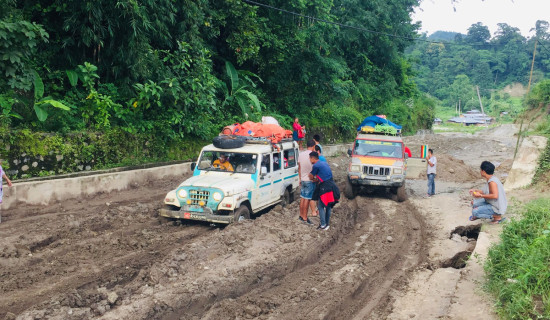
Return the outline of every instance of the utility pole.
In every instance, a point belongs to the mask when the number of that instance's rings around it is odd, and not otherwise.
[[[519,148],[520,140],[521,136],[522,138],[522,130],[524,119],[524,114],[523,116],[522,114],[521,119],[520,127],[516,144],[516,147],[514,152],[514,156],[513,160],[515,160]],[[530,73],[529,81],[527,91],[527,95],[530,91],[530,87],[531,83],[534,64],[536,54],[536,50],[538,39],[536,39],[535,42],[533,54],[532,63]]]
[[[482,102],[479,91],[479,86],[476,85],[476,88],[479,101],[481,109],[483,115],[486,116],[484,112],[484,111],[483,107]],[[485,119],[484,118],[484,123],[486,127],[487,125],[487,123]]]
[[[538,39],[536,39],[535,42],[533,54],[532,63],[530,73],[529,82],[528,84],[527,93],[529,93],[531,84],[532,77],[536,52],[537,43]]]

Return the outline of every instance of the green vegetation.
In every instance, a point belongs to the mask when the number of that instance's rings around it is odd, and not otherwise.
[[[505,226],[500,238],[500,243],[490,249],[485,269],[488,277],[487,288],[496,298],[497,313],[504,319],[550,319],[550,313],[550,199],[539,199],[526,205],[518,220],[513,221]]]
[[[64,134],[46,134],[25,129],[6,132],[0,132],[0,141],[11,147],[4,152],[11,161],[2,163],[4,169],[18,170],[16,177],[24,178],[82,171],[93,169],[104,169],[121,166],[131,166],[146,163],[170,161],[175,159],[182,160],[190,160],[195,158],[201,147],[206,143],[202,140],[181,139],[165,146],[163,139],[151,133],[129,133],[118,128],[103,132],[75,132]]]
[[[532,58],[536,40],[539,44],[536,54],[532,82],[537,84],[550,76],[550,52],[546,49],[550,43],[550,25],[547,21],[539,20],[534,27],[536,34],[533,38],[525,38],[520,34],[519,29],[504,23],[498,24],[498,30],[492,38],[488,28],[480,23],[473,24],[466,35],[447,32],[436,32],[428,38],[424,34],[422,38],[426,40],[446,42],[426,42],[418,41],[406,51],[408,59],[411,61],[415,75],[413,79],[421,91],[429,94],[438,100],[438,104],[448,111],[443,112],[439,111],[436,115],[444,120],[454,115],[456,107],[459,103],[463,112],[474,109],[480,109],[476,87],[479,87],[481,99],[486,113],[502,122],[510,122],[523,112],[522,97],[513,97],[501,90],[506,86],[517,82],[527,86],[529,79]],[[504,111],[509,114],[501,119],[500,113]]]
[[[359,2],[355,0],[265,1],[270,5],[301,14],[378,31],[373,33],[342,27],[249,4],[241,0],[69,1],[24,1],[4,0],[0,14],[0,122],[3,132],[23,130],[64,138],[70,135],[113,135],[123,132],[136,136],[153,135],[162,155],[174,154],[168,148],[182,141],[208,140],[228,124],[250,120],[259,121],[262,115],[273,116],[288,128],[296,115],[308,128],[308,134],[323,133],[325,142],[343,141],[352,137],[356,126],[366,115],[383,114],[405,127],[405,133],[431,127],[434,102],[423,95],[412,81],[412,68],[403,53],[416,35],[417,25],[411,23],[410,13],[419,0],[392,0],[380,2]],[[13,156],[2,149],[0,156]]]

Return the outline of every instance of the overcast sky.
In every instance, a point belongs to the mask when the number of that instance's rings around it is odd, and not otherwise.
[[[541,20],[550,21],[550,0],[457,0],[454,4],[449,0],[422,0],[420,7],[416,9],[413,17],[413,21],[421,21],[422,25],[421,32],[428,32],[428,36],[438,30],[445,31],[454,31],[466,34],[469,27],[473,24],[480,22],[489,28],[492,36],[497,29],[497,23],[506,23],[511,26],[519,28],[523,36],[533,36],[535,33],[530,33],[530,29],[534,28],[537,20]]]

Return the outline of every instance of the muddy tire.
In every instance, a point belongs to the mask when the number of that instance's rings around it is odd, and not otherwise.
[[[248,207],[247,206],[243,204],[236,210],[235,209],[234,218],[234,223],[242,222],[243,220],[250,219],[250,211]]]
[[[243,146],[245,142],[244,138],[239,136],[233,136],[221,135],[223,136],[218,136],[213,139],[213,145],[218,148],[224,149],[228,149],[239,148]]]
[[[349,199],[353,199],[356,197],[357,193],[357,188],[352,185],[349,179],[346,179],[346,181],[344,191],[344,195]]]
[[[281,206],[284,207],[288,206],[291,202],[291,197],[289,192],[288,189],[285,189],[285,191],[282,197],[281,202]]]
[[[402,202],[406,200],[407,200],[407,194],[405,189],[405,185],[401,186],[402,187],[397,188],[396,193],[396,199],[398,202]]]
[[[289,204],[293,203],[295,200],[295,193],[297,192],[293,191],[290,191],[289,194]]]

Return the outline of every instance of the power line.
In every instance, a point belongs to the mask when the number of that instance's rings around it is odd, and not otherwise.
[[[453,45],[472,46],[499,46],[501,45],[485,44],[466,44],[438,41],[429,40],[420,38],[415,38],[397,35],[387,33],[368,29],[363,27],[359,27],[351,25],[348,25],[312,16],[310,16],[280,8],[265,4],[250,0],[241,0],[244,2],[249,4],[274,10],[289,14],[322,22],[329,24],[336,25],[342,27],[379,35],[383,35],[385,36],[413,41],[420,41],[435,44]]]

